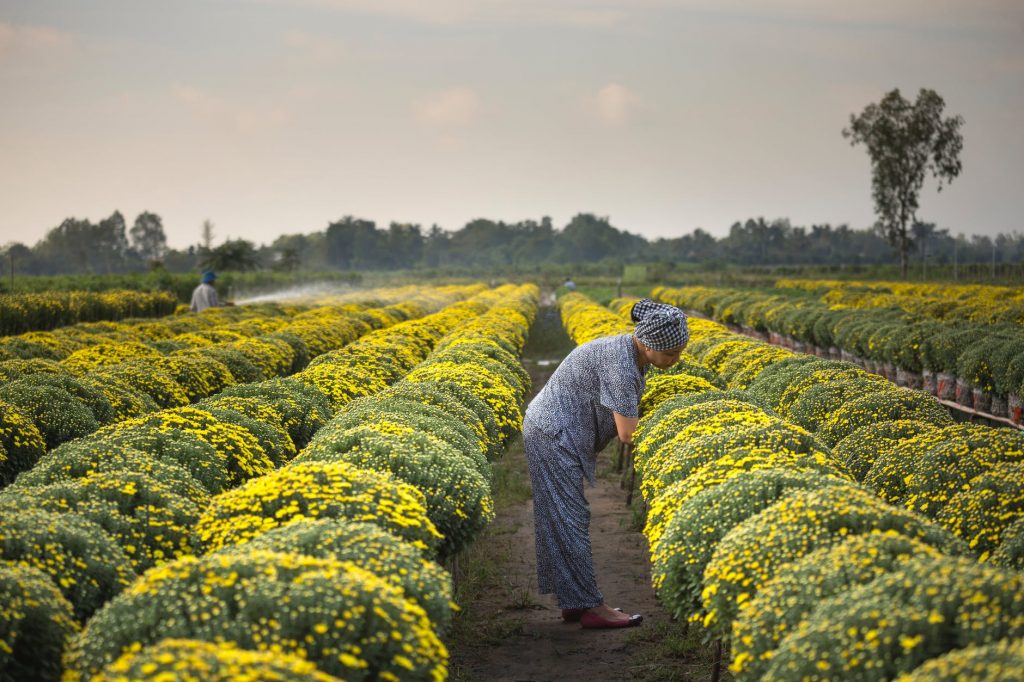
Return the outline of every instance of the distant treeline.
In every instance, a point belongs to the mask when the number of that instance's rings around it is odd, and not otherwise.
[[[111,274],[160,270],[186,272],[208,269],[240,271],[349,271],[457,268],[489,268],[526,271],[548,265],[580,265],[590,263],[669,263],[707,266],[870,265],[893,263],[897,259],[891,246],[876,231],[829,225],[793,226],[788,219],[750,219],[732,224],[727,236],[717,238],[699,228],[677,237],[651,240],[613,226],[607,218],[580,213],[559,230],[546,218],[509,223],[480,218],[451,233],[435,225],[427,229],[417,224],[395,223],[380,228],[372,221],[349,217],[331,223],[323,231],[280,236],[270,245],[258,245],[240,238],[213,245],[212,230],[204,229],[205,242],[182,250],[168,249],[160,216],[147,212],[139,215],[130,229],[120,211],[97,223],[69,217],[32,247],[15,242],[2,247],[4,272],[12,265],[18,274]],[[1024,235],[1016,232],[995,237],[954,235],[927,222],[914,225],[913,264],[1015,263],[1024,261]]]

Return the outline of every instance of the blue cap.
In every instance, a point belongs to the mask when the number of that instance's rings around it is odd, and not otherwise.
[[[203,272],[201,282],[204,283],[208,283],[213,282],[216,278],[216,274],[212,271]]]

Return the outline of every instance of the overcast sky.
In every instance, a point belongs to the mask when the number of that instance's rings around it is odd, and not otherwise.
[[[217,240],[229,237],[268,243],[280,234],[317,231],[344,215],[457,229],[475,217],[515,221],[549,215],[560,228],[578,211],[608,216],[614,226],[650,237],[678,236],[699,227],[722,236],[733,222],[751,217],[867,227],[874,221],[868,156],[840,136],[850,117],[897,86],[910,99],[923,87],[935,89],[946,101],[947,113],[965,117],[962,175],[940,194],[926,184],[919,217],[955,232],[986,234],[1024,229],[1024,0],[759,0],[0,0],[0,244],[14,239],[31,245],[68,216],[99,220],[119,208],[130,223],[144,209],[161,215],[172,247],[199,242],[202,221],[213,221]]]

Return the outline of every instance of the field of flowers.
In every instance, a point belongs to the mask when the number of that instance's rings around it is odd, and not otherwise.
[[[809,356],[732,332],[719,322],[690,318],[691,341],[678,367],[650,374],[633,453],[652,556],[652,580],[660,599],[673,613],[731,645],[731,670],[738,680],[1018,679],[1024,667],[1024,536],[1024,435],[1016,430],[955,423],[934,396],[898,386],[852,363]],[[564,325],[578,344],[594,334],[628,333],[630,300],[613,301],[606,309],[577,294],[561,299]],[[721,306],[721,312],[746,304],[739,294]],[[655,291],[664,301],[681,302],[673,292]]]
[[[18,449],[35,427],[35,439],[15,481],[0,492],[0,679],[173,679],[439,680],[447,675],[447,653],[441,639],[452,611],[450,578],[440,562],[462,550],[493,517],[489,463],[518,431],[529,381],[518,359],[538,304],[536,286],[474,286],[406,291],[402,300],[309,309],[239,309],[167,320],[169,334],[122,328],[72,349],[53,342],[63,356],[9,360],[28,378],[57,376],[88,409],[101,402],[77,387],[85,384],[97,393],[116,377],[124,390],[150,398],[137,413],[120,413],[95,427],[47,443],[31,411],[4,403],[3,447]],[[164,371],[179,389],[175,401],[160,405],[141,379]],[[87,384],[97,373],[139,362],[135,375],[109,375]],[[168,373],[166,359],[187,358],[190,368]],[[218,380],[200,388],[197,376]]]
[[[699,312],[744,333],[811,354],[852,362],[907,387],[922,389],[941,398],[999,418],[1008,418],[1018,425],[1024,421],[1024,295],[1017,289],[980,286],[874,284],[779,280],[776,289],[753,291],[709,288],[657,289],[654,294],[667,302]]]
[[[173,294],[158,292],[154,293],[125,290],[112,290],[103,292],[88,292],[84,291],[13,294],[0,294],[0,335],[10,335],[33,331],[44,331],[81,322],[114,321],[129,318],[163,317],[172,313],[177,309],[177,301]]]
[[[479,291],[479,287],[427,290],[420,293],[409,290],[384,290],[372,292],[361,302],[341,305],[304,307],[266,305],[211,309],[200,315],[181,315],[154,321],[78,324],[50,332],[32,332],[0,339],[0,355],[5,349],[18,356],[0,361],[0,454],[0,485],[10,482],[17,473],[29,468],[47,451],[104,427],[165,409],[187,406],[219,393],[227,387],[292,375],[305,368],[312,358],[344,346],[365,334],[437,310],[441,306]]]

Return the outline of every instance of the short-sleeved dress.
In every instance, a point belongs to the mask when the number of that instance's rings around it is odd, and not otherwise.
[[[555,593],[561,608],[591,608],[604,602],[594,575],[589,533],[590,511],[582,490],[584,477],[594,484],[597,455],[617,434],[613,413],[636,418],[645,384],[644,373],[637,367],[637,351],[631,334],[595,340],[577,347],[563,361],[528,407],[524,420],[523,435],[533,488],[538,580],[540,593]]]

